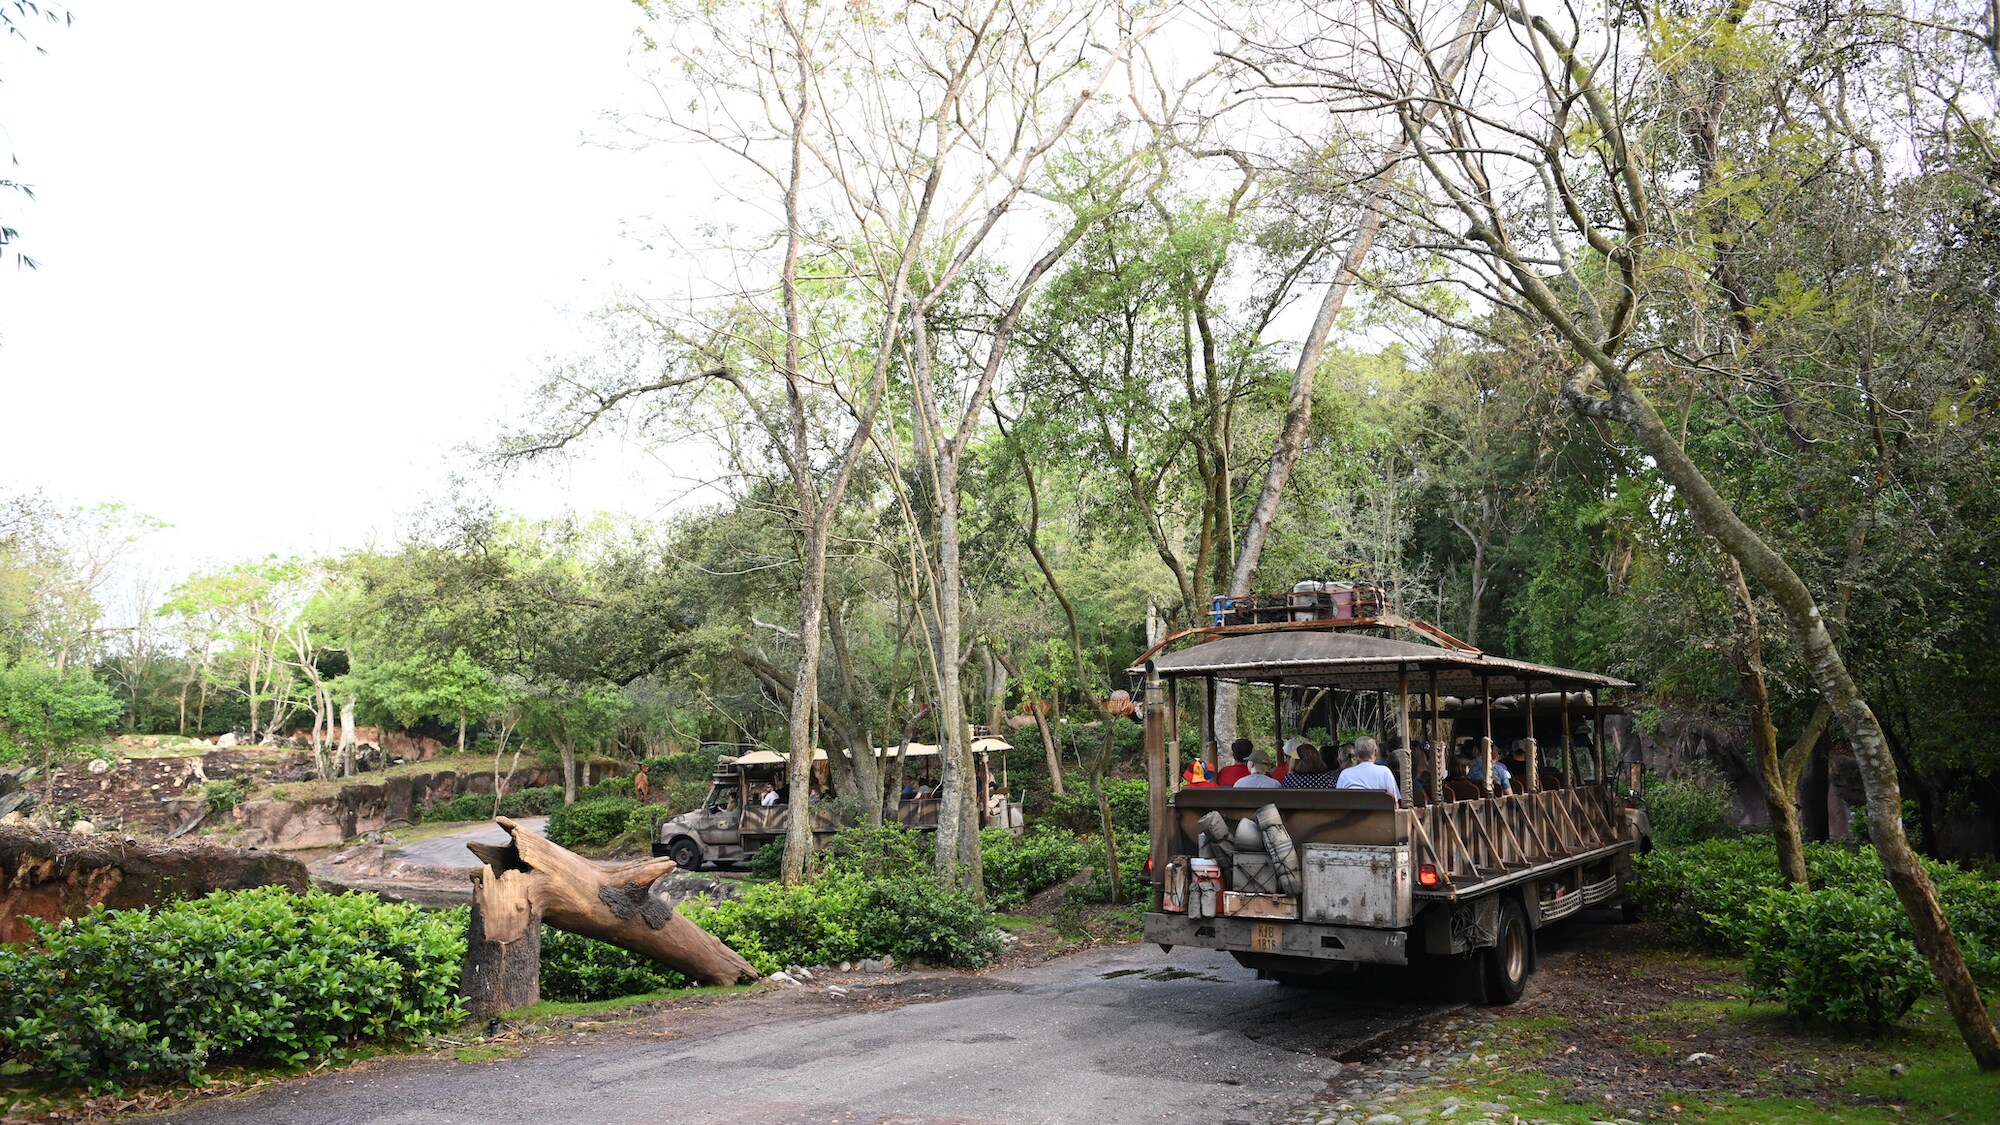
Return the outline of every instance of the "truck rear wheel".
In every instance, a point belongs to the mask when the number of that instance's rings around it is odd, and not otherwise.
[[[683,836],[675,839],[668,844],[666,852],[667,856],[673,860],[680,869],[691,872],[699,870],[702,865],[702,855],[700,847],[692,838]]]
[[[1482,951],[1484,963],[1485,1004],[1510,1005],[1522,997],[1531,968],[1531,937],[1518,899],[1507,897],[1500,904],[1496,944]]]

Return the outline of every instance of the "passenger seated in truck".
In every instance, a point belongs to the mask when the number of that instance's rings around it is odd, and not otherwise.
[[[1273,764],[1269,755],[1262,751],[1256,751],[1247,762],[1250,772],[1245,776],[1233,784],[1234,788],[1277,788],[1282,783],[1269,775]]]
[[[759,802],[761,807],[772,807],[780,803],[776,787],[768,783],[762,786]]]
[[[1379,745],[1374,738],[1365,736],[1356,740],[1354,749],[1360,761],[1341,772],[1336,785],[1336,789],[1357,789],[1385,791],[1400,800],[1401,796],[1395,773],[1379,763],[1380,752]]]
[[[1511,791],[1512,783],[1512,776],[1505,763],[1496,758],[1494,765],[1494,778],[1492,787],[1496,795],[1505,794]],[[1484,755],[1473,756],[1468,775],[1471,779],[1484,785],[1486,781]]]
[[[1302,744],[1297,749],[1296,762],[1281,783],[1281,787],[1289,789],[1333,789],[1336,785],[1339,775],[1327,767],[1318,749],[1310,744]]]
[[[1216,784],[1221,787],[1233,787],[1239,781],[1250,773],[1249,761],[1253,752],[1253,745],[1250,739],[1238,738],[1231,743],[1232,763],[1222,768],[1216,779]]]
[[[1209,787],[1217,787],[1217,783],[1209,780],[1204,763],[1197,759],[1189,763],[1182,777],[1182,788]]]

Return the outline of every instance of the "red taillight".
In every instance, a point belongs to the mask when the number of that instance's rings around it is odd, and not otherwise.
[[[1153,857],[1149,854],[1145,861],[1143,870],[1145,874],[1150,876],[1153,873],[1154,867]]]
[[[1418,884],[1425,887],[1433,887],[1439,884],[1439,876],[1435,864],[1419,864],[1417,877]]]

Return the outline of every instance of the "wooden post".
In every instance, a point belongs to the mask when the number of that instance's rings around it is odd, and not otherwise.
[[[1447,758],[1448,748],[1443,744],[1437,671],[1434,667],[1429,674],[1428,695],[1434,775],[1432,800],[1437,803],[1445,799],[1445,781],[1447,777]]]
[[[1524,707],[1526,720],[1525,759],[1529,776],[1522,787],[1524,792],[1539,791],[1539,757],[1535,723],[1536,716],[1533,681],[1524,679]]]
[[[1282,680],[1273,679],[1272,686],[1274,737],[1272,755],[1276,765],[1282,765],[1281,749],[1286,738],[1282,713]]]
[[[1398,675],[1398,735],[1401,745],[1401,760],[1399,782],[1401,793],[1400,806],[1409,807],[1413,804],[1414,752],[1410,737],[1409,714],[1409,670],[1407,665],[1399,664]]]
[[[1182,752],[1178,728],[1180,704],[1178,678],[1168,682],[1166,686],[1168,707],[1167,714],[1167,738],[1169,743],[1170,785],[1177,791],[1180,786],[1183,767],[1181,758]]]
[[[475,875],[475,906],[463,987],[470,1011],[489,1014],[525,1005],[510,1002],[538,984],[540,922],[628,949],[704,983],[727,986],[759,976],[746,959],[678,912],[664,882],[677,866],[667,857],[616,864],[591,862],[501,816],[495,820],[511,835],[509,844],[467,844],[484,865]],[[532,987],[520,980],[528,965],[535,966]],[[534,933],[535,954],[521,944]]]
[[[1604,739],[1604,726],[1600,688],[1593,686],[1590,691],[1593,716],[1593,750],[1597,772],[1597,780],[1607,788],[1611,788],[1606,750]]]
[[[1164,747],[1165,725],[1165,696],[1161,679],[1155,666],[1149,661],[1146,666],[1143,694],[1145,767],[1148,790],[1152,892],[1152,908],[1158,911],[1164,883],[1163,877],[1167,863],[1169,798]]]
[[[1494,747],[1492,736],[1492,705],[1490,677],[1482,673],[1481,685],[1484,728],[1481,740],[1481,748],[1483,763],[1483,784],[1489,797],[1498,796],[1498,789],[1495,779]]]
[[[1216,715],[1216,688],[1215,679],[1212,675],[1205,677],[1206,701],[1203,729],[1205,733],[1203,754],[1205,763],[1212,769],[1219,768],[1220,764],[1217,732],[1215,727]]]
[[[1565,786],[1574,788],[1579,780],[1576,775],[1571,720],[1569,706],[1569,692],[1565,686],[1562,690],[1561,716],[1562,728],[1562,743],[1565,779]]]

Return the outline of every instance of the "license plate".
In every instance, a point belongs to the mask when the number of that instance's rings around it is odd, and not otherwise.
[[[1254,952],[1275,953],[1280,952],[1282,931],[1279,925],[1268,923],[1253,923],[1251,927],[1251,944]]]

